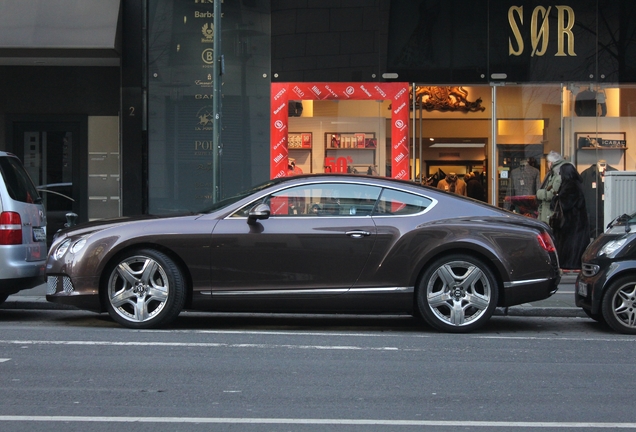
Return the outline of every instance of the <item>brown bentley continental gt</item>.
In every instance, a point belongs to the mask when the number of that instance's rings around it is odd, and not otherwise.
[[[304,175],[270,181],[240,195],[225,200],[200,213],[178,216],[122,218],[88,223],[60,231],[50,249],[47,264],[47,300],[99,312],[107,311],[114,320],[129,328],[156,328],[170,324],[182,310],[296,313],[403,313],[421,316],[431,327],[448,332],[467,332],[481,327],[492,315],[497,306],[509,306],[547,298],[557,290],[560,274],[552,236],[546,224],[472,200],[405,181],[354,175]]]

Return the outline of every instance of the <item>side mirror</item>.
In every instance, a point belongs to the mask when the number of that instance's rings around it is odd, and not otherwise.
[[[248,218],[248,224],[254,224],[258,220],[262,220],[270,218],[271,210],[268,204],[257,204],[249,211]]]

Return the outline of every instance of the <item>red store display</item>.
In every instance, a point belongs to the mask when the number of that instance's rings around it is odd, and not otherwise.
[[[409,83],[372,83],[272,83],[271,88],[271,106],[270,175],[272,179],[288,175],[289,125],[289,112],[288,105],[290,100],[390,100],[392,113],[391,122],[391,177],[399,179],[409,179],[409,151],[408,147],[409,119]],[[361,145],[360,137],[356,137],[356,145]]]

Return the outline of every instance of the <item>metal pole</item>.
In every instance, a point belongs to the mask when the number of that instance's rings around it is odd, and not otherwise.
[[[214,30],[213,53],[214,58],[213,69],[213,134],[212,177],[213,194],[212,198],[213,202],[218,202],[220,195],[220,158],[222,154],[221,133],[221,119],[222,115],[221,110],[221,101],[222,75],[224,71],[223,57],[221,53],[221,9],[222,1],[214,0],[214,15],[213,20]]]

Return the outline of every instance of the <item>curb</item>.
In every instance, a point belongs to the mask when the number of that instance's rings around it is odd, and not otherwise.
[[[576,317],[589,318],[581,308],[573,307],[525,307],[513,306],[515,307],[503,308],[497,308],[492,316],[504,316],[549,317]]]
[[[73,306],[55,303],[47,301],[45,297],[34,297],[30,298],[23,296],[9,296],[7,300],[4,303],[0,304],[0,310],[80,310]]]

